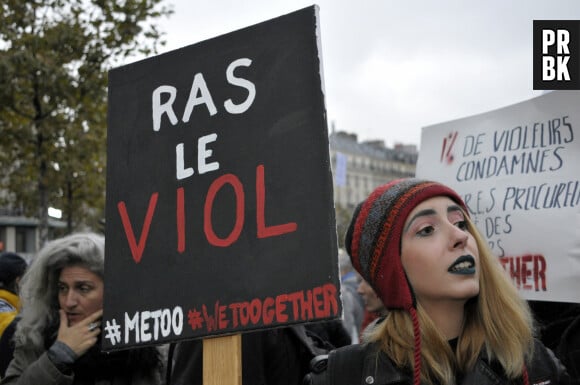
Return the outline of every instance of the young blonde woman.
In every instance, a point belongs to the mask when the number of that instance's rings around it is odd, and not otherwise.
[[[358,383],[371,385],[394,384],[435,384],[442,385],[463,384],[494,385],[509,384],[567,384],[570,379],[558,359],[533,336],[533,321],[526,303],[518,294],[484,240],[470,220],[464,203],[455,191],[439,183],[415,179],[400,179],[378,187],[355,211],[345,239],[346,247],[355,268],[374,289],[388,310],[388,315],[376,326],[363,344],[339,349],[330,353],[326,368],[316,370],[309,377],[310,383],[334,385]]]

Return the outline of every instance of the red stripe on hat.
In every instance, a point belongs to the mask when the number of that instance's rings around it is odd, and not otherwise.
[[[413,299],[410,287],[403,268],[400,253],[400,243],[405,220],[409,212],[415,207],[409,203],[416,200],[417,192],[423,191],[426,186],[425,182],[412,186],[406,191],[399,195],[391,208],[384,226],[377,239],[372,260],[373,266],[372,278],[377,278],[374,283],[379,290],[380,296],[387,308],[406,308],[413,305]]]
[[[377,268],[379,267],[382,259],[385,244],[390,245],[389,249],[392,249],[394,244],[392,241],[396,241],[396,249],[399,249],[400,236],[402,231],[403,225],[397,226],[393,226],[394,223],[399,224],[399,216],[401,209],[405,207],[410,199],[415,195],[416,186],[414,186],[406,191],[400,196],[397,197],[395,202],[390,207],[390,211],[376,241],[370,269],[371,276],[375,276]],[[401,253],[397,252],[397,256]]]
[[[360,243],[361,234],[373,204],[382,194],[392,186],[398,183],[401,180],[395,180],[387,184],[380,186],[373,191],[362,204],[361,209],[355,223],[352,239],[351,250],[351,255],[353,262],[353,266],[358,271],[364,271],[361,265],[358,251]]]

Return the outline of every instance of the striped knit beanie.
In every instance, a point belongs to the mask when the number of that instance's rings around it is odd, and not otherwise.
[[[420,203],[435,196],[448,196],[463,208],[467,212],[464,202],[454,190],[436,182],[410,178],[394,180],[377,188],[355,210],[345,237],[345,246],[355,268],[373,288],[387,309],[402,309],[409,312],[413,321],[415,339],[414,362],[414,384],[418,385],[420,381],[421,358],[420,351],[420,332],[414,296],[401,262],[400,249],[404,224],[411,211]]]

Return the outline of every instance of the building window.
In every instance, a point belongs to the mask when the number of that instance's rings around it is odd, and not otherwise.
[[[0,226],[0,252],[5,251],[6,249],[7,240],[6,237],[6,227],[2,226]]]
[[[15,236],[16,236],[15,242],[16,244],[16,252],[21,253],[34,253],[36,250],[35,233],[35,229],[32,227],[17,227]]]

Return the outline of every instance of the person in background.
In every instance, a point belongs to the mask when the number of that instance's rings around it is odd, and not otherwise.
[[[20,281],[26,270],[27,266],[26,260],[16,253],[8,252],[2,252],[0,255],[0,337],[3,334],[5,329],[12,321],[20,310],[19,286]]]
[[[12,339],[15,328],[15,318],[20,311],[21,305],[19,294],[20,281],[26,270],[27,266],[26,260],[16,253],[8,252],[0,253],[0,379],[4,376],[5,371],[12,357],[14,347]]]
[[[381,299],[377,295],[372,286],[357,273],[357,278],[358,284],[357,291],[363,299],[365,307],[365,311],[361,327],[361,340],[368,326],[381,317],[386,317],[387,311]]]
[[[41,249],[23,278],[21,287],[22,309],[16,328],[14,356],[1,383],[6,384],[105,385],[148,384],[161,384],[163,365],[157,348],[150,347],[107,353],[100,352],[101,324],[104,282],[104,236],[92,233],[77,233],[49,242]]]
[[[568,369],[570,376],[572,380],[571,384],[576,385],[580,385],[580,316],[576,316],[575,318],[565,330],[559,343],[555,350],[556,355]]]
[[[547,301],[533,301],[528,301],[533,313],[536,321],[539,337],[546,347],[551,349],[566,367],[574,385],[580,385],[580,304],[576,303],[549,302]]]
[[[396,180],[378,187],[355,211],[345,238],[345,244],[354,267],[373,288],[388,310],[387,317],[376,325],[365,343],[337,349],[329,353],[327,365],[321,365],[305,378],[305,383],[338,385],[355,383],[382,384],[390,383],[419,385],[476,384],[552,384],[569,384],[570,379],[565,369],[551,351],[534,337],[533,319],[527,303],[523,300],[471,220],[462,198],[453,189],[436,182],[410,178]]]
[[[341,294],[343,305],[343,324],[350,336],[352,343],[358,343],[364,314],[364,306],[363,299],[357,289],[358,285],[356,272],[354,270],[347,254],[341,249],[339,252],[339,266],[341,277]]]

